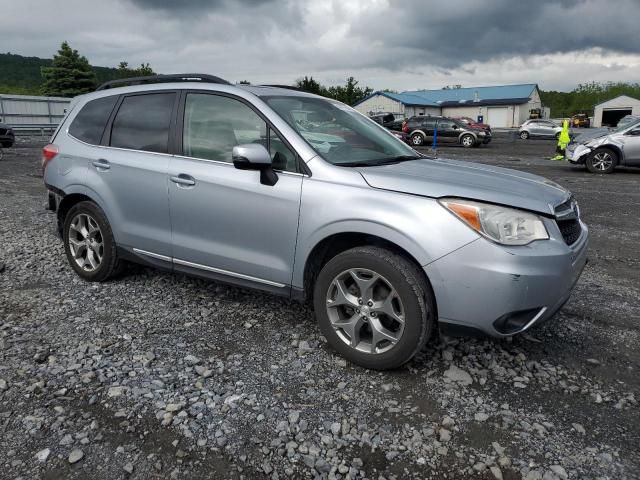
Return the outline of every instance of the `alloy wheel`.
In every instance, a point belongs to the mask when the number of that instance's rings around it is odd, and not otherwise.
[[[468,147],[472,146],[474,142],[473,138],[472,137],[467,135],[462,138],[462,142],[463,146]]]
[[[92,272],[98,269],[101,265],[104,254],[104,242],[102,233],[98,224],[94,218],[85,213],[80,213],[75,216],[70,223],[68,239],[71,253],[78,266],[87,272]]]
[[[592,165],[594,168],[600,171],[605,171],[611,168],[613,164],[613,159],[608,152],[598,152],[593,156]]]
[[[352,348],[365,353],[378,354],[386,352],[393,348],[401,338],[404,330],[405,321],[403,304],[397,291],[389,281],[378,273],[368,269],[349,269],[336,276],[330,284],[326,298],[326,308],[331,325],[340,339]]]

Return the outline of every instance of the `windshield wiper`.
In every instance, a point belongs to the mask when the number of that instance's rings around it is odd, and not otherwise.
[[[392,157],[381,159],[377,159],[362,161],[339,163],[335,164],[338,166],[359,167],[374,166],[378,166],[394,164],[400,163],[400,162],[416,160],[424,158],[425,157],[413,155],[399,155],[401,156]]]

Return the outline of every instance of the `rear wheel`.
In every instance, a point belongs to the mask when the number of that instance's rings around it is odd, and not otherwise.
[[[474,135],[466,134],[461,137],[460,142],[464,148],[469,148],[474,146],[476,142],[474,137],[472,136]]]
[[[117,274],[121,269],[121,263],[118,259],[115,241],[111,229],[104,213],[97,205],[89,201],[84,201],[73,206],[66,214],[63,231],[65,251],[70,265],[79,276],[85,280],[99,282],[104,281]]]
[[[350,361],[366,368],[389,369],[398,367],[410,360],[419,350],[431,335],[435,322],[435,304],[430,287],[416,267],[405,258],[388,250],[376,247],[357,247],[337,255],[322,268],[314,288],[314,308],[320,329],[332,347]]]
[[[412,143],[413,145],[418,146],[419,146],[423,145],[425,140],[423,135],[419,133],[414,133],[411,137]]]
[[[599,148],[591,153],[586,159],[585,164],[588,171],[592,173],[605,174],[612,173],[618,161],[617,154],[612,150],[605,148]]]
[[[529,138],[530,136],[530,134],[526,131],[521,131],[519,135],[521,139],[525,140]]]

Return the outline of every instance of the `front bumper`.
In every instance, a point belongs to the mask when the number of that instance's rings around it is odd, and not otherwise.
[[[496,337],[504,337],[523,332],[535,324],[541,323],[552,317],[566,302],[587,261],[588,228],[582,223],[582,234],[571,247],[564,242],[554,221],[549,219],[547,226],[551,236],[550,240],[538,241],[522,247],[504,247],[481,238],[423,267],[435,292],[439,322],[450,330],[474,330]]]
[[[565,159],[571,163],[576,164],[584,164],[585,161],[588,155],[592,150],[588,147],[584,145],[580,144],[569,144],[565,150]]]

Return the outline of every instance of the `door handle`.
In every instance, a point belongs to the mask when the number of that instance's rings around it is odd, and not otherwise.
[[[110,170],[110,165],[108,161],[104,159],[100,159],[96,160],[91,163],[100,171]]]
[[[177,176],[172,176],[171,175],[170,180],[180,186],[180,185],[185,186],[193,186],[197,183],[196,182],[194,178],[186,174],[180,174]]]

